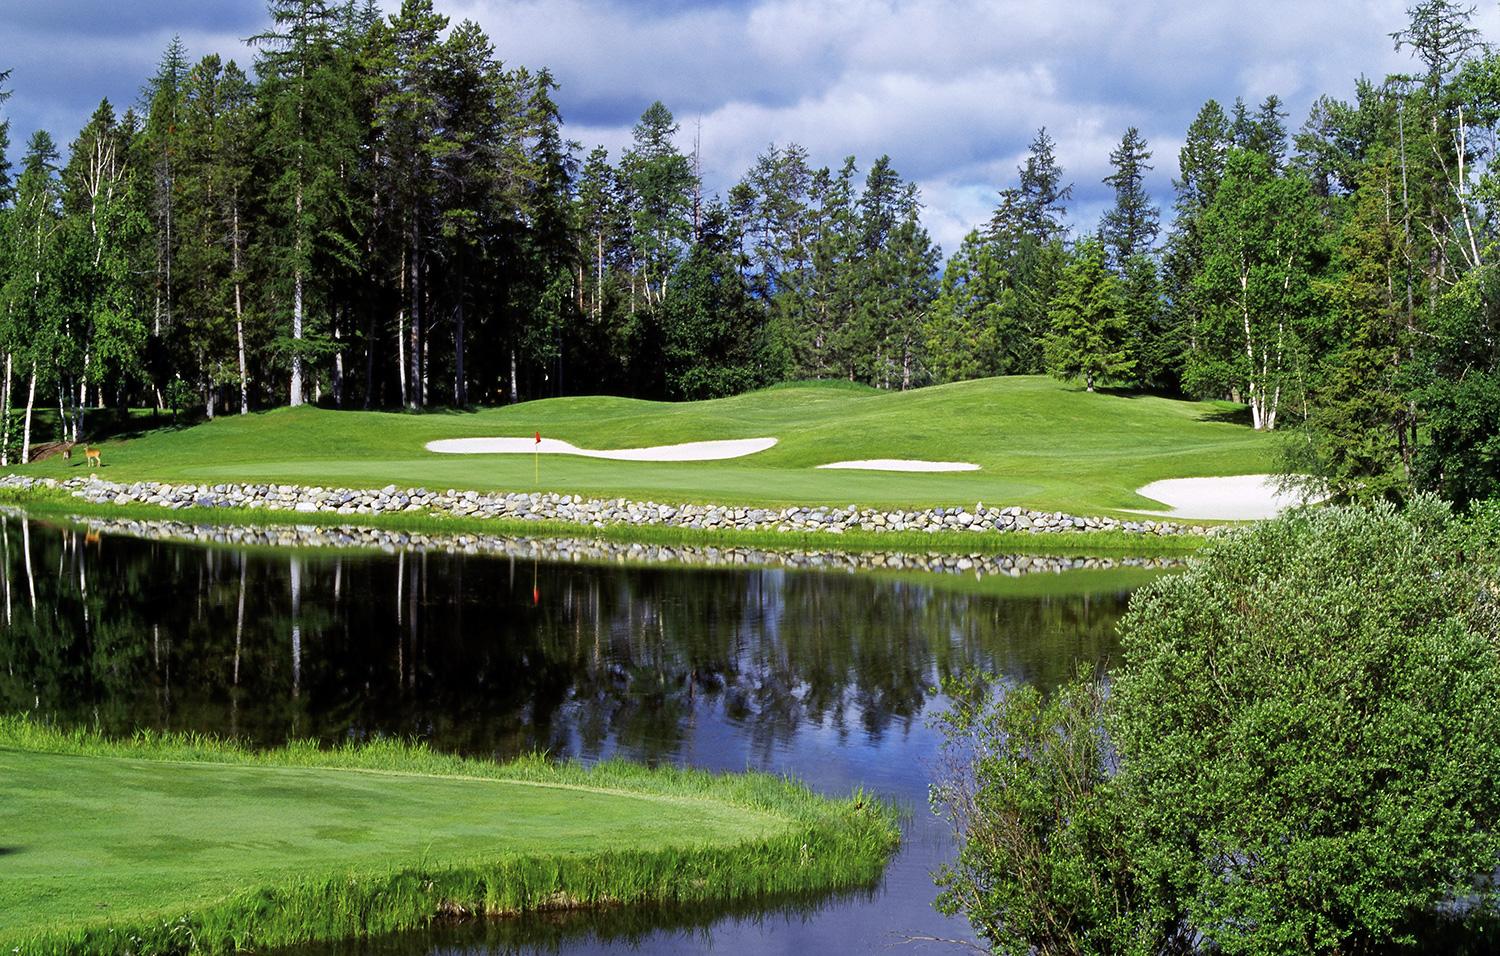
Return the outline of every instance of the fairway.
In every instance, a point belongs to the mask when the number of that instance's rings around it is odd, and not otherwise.
[[[447,909],[500,913],[546,905],[560,897],[582,903],[677,898],[708,900],[765,892],[774,885],[805,891],[871,879],[893,844],[894,831],[888,814],[824,800],[775,778],[648,770],[613,764],[590,770],[532,759],[504,765],[453,758],[394,743],[322,752],[306,745],[258,754],[215,742],[165,738],[116,744],[92,736],[62,735],[13,718],[0,720],[0,940],[6,951],[94,949],[101,939],[183,924],[201,936],[265,944],[416,926]],[[796,865],[797,854],[821,842],[828,857],[813,868]]]
[[[105,443],[99,476],[116,481],[151,479],[175,482],[277,482],[327,486],[542,490],[604,498],[774,506],[809,505],[904,507],[988,504],[1087,514],[1160,507],[1134,490],[1150,482],[1170,478],[1263,473],[1274,469],[1271,438],[1241,423],[1239,406],[1089,392],[1042,377],[1012,377],[959,383],[900,393],[829,383],[789,385],[715,401],[669,404],[603,397],[553,399],[473,412],[392,413],[340,412],[305,407],[227,418],[191,428],[152,431],[132,440]],[[425,450],[429,440],[531,436],[535,433],[588,449],[622,449],[728,439],[777,438],[774,447],[731,460],[680,462],[617,461],[559,455],[448,455]],[[823,469],[819,465],[869,459],[905,459],[975,463],[977,472],[915,473]],[[54,459],[27,467],[28,473],[58,477],[85,474],[85,465]]]

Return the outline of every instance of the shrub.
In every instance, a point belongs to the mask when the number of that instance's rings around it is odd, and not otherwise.
[[[1261,525],[1207,548],[1187,572],[1157,581],[1137,594],[1121,626],[1124,659],[1107,693],[1082,683],[1045,702],[1028,692],[982,708],[959,725],[985,728],[973,765],[977,810],[965,823],[963,856],[944,892],[999,949],[1014,952],[1141,952],[1187,944],[1226,953],[1352,953],[1420,943],[1437,923],[1474,922],[1486,913],[1500,840],[1500,593],[1493,512],[1463,523],[1429,499],[1402,513],[1391,508],[1311,510]],[[1109,732],[1091,753],[1071,757],[1064,742],[1078,737],[1080,693],[1099,700],[1091,725]],[[1024,853],[980,853],[992,830],[1029,826]],[[1092,774],[1082,789],[1057,767],[1103,761],[1112,754],[1118,771]],[[1076,901],[1090,882],[1107,890],[1093,911]],[[1057,945],[1037,927],[1069,921],[1066,945]],[[1079,835],[1102,826],[1093,844]]]
[[[946,771],[931,792],[934,808],[948,819],[963,839],[958,860],[940,871],[938,909],[948,915],[964,914],[995,951],[1008,954],[1155,953],[1187,951],[1180,915],[1161,905],[1167,896],[1144,886],[1126,840],[1126,802],[1108,773],[1110,759],[1101,723],[1105,702],[1102,686],[1081,673],[1077,681],[1048,698],[1029,686],[1014,688],[992,703],[982,682],[971,675],[949,681],[944,689],[956,704],[937,721],[945,736]]]

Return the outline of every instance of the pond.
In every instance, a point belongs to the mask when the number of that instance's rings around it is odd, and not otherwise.
[[[903,846],[880,885],[866,892],[731,911],[625,911],[443,927],[430,932],[299,951],[407,955],[444,952],[856,953],[896,946],[902,951],[950,950],[925,938],[971,939],[967,925],[934,912],[932,871],[955,852],[948,831],[926,808],[939,743],[929,719],[946,705],[934,688],[944,676],[972,667],[1043,686],[1054,686],[1083,662],[1106,662],[1116,651],[1114,627],[1141,575],[1095,571],[981,579],[963,575],[854,573],[780,568],[636,566],[423,551],[244,548],[156,540],[0,515],[0,708],[125,735],[139,728],[210,732],[272,746],[293,737],[337,741],[388,735],[421,739],[442,750],[503,758],[535,750],[588,762],[610,757],[727,770],[757,769],[794,775],[820,791],[843,795],[859,785],[910,810]]]

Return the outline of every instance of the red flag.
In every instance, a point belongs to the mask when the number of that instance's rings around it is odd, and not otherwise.
[[[534,435],[534,441],[536,444],[540,444],[541,440],[540,432],[536,431]]]

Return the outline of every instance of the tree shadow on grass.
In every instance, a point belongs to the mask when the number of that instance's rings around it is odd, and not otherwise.
[[[17,854],[21,852],[23,848],[14,846],[6,846],[0,845],[0,857],[8,856]]]
[[[1253,421],[1250,409],[1246,407],[1221,407],[1206,411],[1201,415],[1199,420],[1205,422],[1241,425],[1247,427],[1253,427]]]

